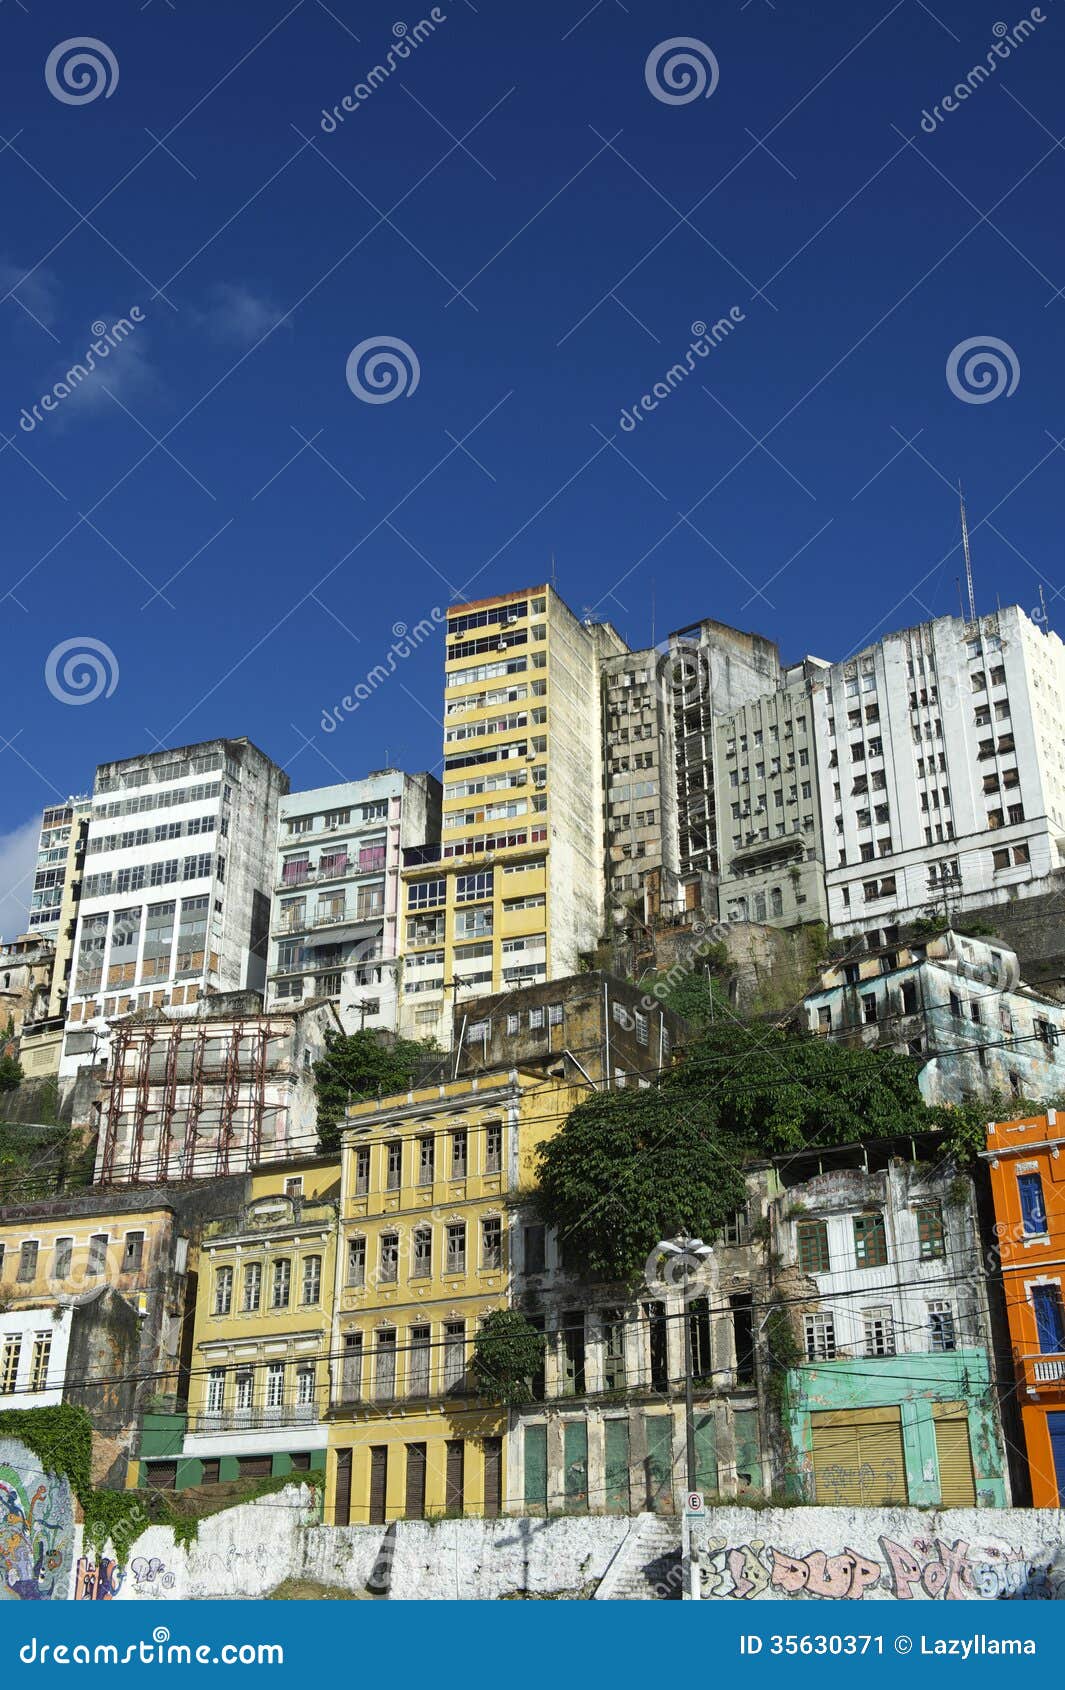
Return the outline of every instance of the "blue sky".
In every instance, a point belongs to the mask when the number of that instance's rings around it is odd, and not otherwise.
[[[20,926],[32,819],[54,797],[88,786],[97,760],[222,734],[249,734],[306,788],[394,762],[414,769],[438,763],[441,642],[436,635],[332,735],[320,718],[386,655],[395,635],[451,601],[549,577],[576,610],[608,616],[634,644],[706,614],[777,637],[786,655],[842,656],[888,629],[957,609],[959,476],[970,504],[979,608],[1016,600],[1061,626],[1065,311],[1065,151],[1059,142],[1065,3],[1045,0],[1035,25],[952,112],[941,101],[1029,13],[952,0],[849,3],[542,0],[536,7],[448,0],[416,47],[408,40],[428,10],[321,0],[123,0],[106,8],[7,0],[0,11],[0,432],[5,690],[0,749],[0,933]],[[55,647],[85,637],[106,646],[109,692],[72,706],[45,674]],[[403,341],[408,393],[371,405],[345,379],[352,348],[384,339]],[[650,90],[648,58],[676,38],[695,39],[709,96],[666,102]],[[619,421],[688,352],[696,325],[732,312],[733,331],[633,430]],[[946,376],[954,348],[992,339],[1013,391],[957,397]],[[34,423],[32,408],[110,323],[142,317],[82,384]],[[98,84],[45,77],[53,48],[82,36],[104,41]],[[405,34],[409,53],[369,90],[364,80]],[[365,95],[328,133],[321,119],[359,84]]]

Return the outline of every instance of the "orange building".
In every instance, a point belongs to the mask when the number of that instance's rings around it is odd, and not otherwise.
[[[1065,1216],[1065,1124],[1054,1109],[1038,1117],[989,1124],[985,1159],[989,1163],[1003,1282],[1034,1507],[1065,1507]]]

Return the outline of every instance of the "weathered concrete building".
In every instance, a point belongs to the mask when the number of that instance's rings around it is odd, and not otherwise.
[[[780,688],[717,717],[714,777],[720,876],[719,906],[722,920],[773,924],[787,927],[826,921],[825,846],[822,829],[812,698],[815,681],[827,666],[813,658],[786,671]]]
[[[672,665],[659,649],[607,653],[602,660],[603,756],[606,860],[605,875],[607,904],[616,925],[623,925],[631,910],[644,922],[663,904],[674,905],[680,897],[678,816],[673,741]]]
[[[30,932],[56,941],[68,923],[76,900],[71,892],[79,878],[91,803],[88,796],[71,796],[65,803],[46,808],[43,813],[28,921]]]
[[[776,1265],[764,1324],[768,1373],[775,1374],[783,1437],[778,1453],[781,1489],[797,1500],[837,1506],[1006,1506],[1009,1496],[990,1324],[972,1181],[941,1162],[916,1164],[910,1142],[894,1148],[887,1143],[799,1153],[774,1164],[785,1192],[773,1203],[771,1249]]]
[[[589,971],[542,985],[526,987],[498,997],[481,998],[455,1010],[453,1062],[456,1075],[521,1068],[535,1069],[588,1088],[647,1084],[654,1074],[670,1066],[687,1036],[687,1023],[655,997],[626,981],[602,972]]]
[[[828,671],[814,697],[827,867],[830,924],[840,934],[878,930],[918,917],[931,905],[962,912],[1058,889],[1055,876],[1065,858],[1065,647],[1058,635],[1013,605],[971,622],[947,616],[892,634]]]
[[[113,1023],[110,1056],[85,1125],[97,1133],[96,1182],[105,1186],[206,1179],[244,1172],[262,1162],[279,1161],[314,1153],[318,1145],[314,1064],[325,1055],[327,1034],[341,1029],[334,1004],[310,1000],[298,1008],[263,1010],[257,993],[233,993],[204,998],[192,1013],[150,1008]]]
[[[67,1401],[84,1406],[94,1426],[94,1479],[122,1489],[142,1410],[152,1395],[183,1390],[194,1280],[190,1262],[190,1238],[170,1203],[90,1194],[35,1204],[7,1206],[0,1215],[0,1407],[32,1408]]]
[[[118,1016],[152,1007],[187,1014],[211,992],[265,990],[271,889],[274,868],[278,802],[288,788],[287,775],[245,738],[211,741],[100,765],[96,772],[77,927],[76,951],[60,1074],[68,1077],[107,1050],[110,1023]]]
[[[1048,1101],[1065,1090],[1065,1005],[1022,986],[1017,956],[1003,945],[947,931],[928,940],[858,952],[823,969],[820,989],[805,996],[803,1014],[809,1031],[864,1048],[889,1047],[921,1059],[920,1087],[928,1104],[951,1104],[994,1094]]]
[[[768,1495],[772,1479],[759,1394],[758,1329],[767,1291],[762,1239],[773,1182],[765,1169],[749,1174],[747,1203],[730,1221],[691,1281],[678,1276],[667,1260],[652,1252],[642,1288],[589,1281],[565,1265],[559,1242],[529,1210],[514,1227],[513,1301],[546,1336],[544,1369],[532,1385],[533,1404],[511,1412],[510,1485],[517,1506],[527,1513],[676,1511],[687,1485],[685,1398],[685,1321],[691,1348],[697,1486],[709,1497],[724,1501]]]
[[[402,850],[440,843],[440,784],[432,775],[383,770],[361,780],[290,794],[280,800],[274,906],[272,915],[268,1002],[288,1008],[309,998],[328,998],[337,1005],[344,1030],[396,1029]]]
[[[25,934],[0,948],[0,1038],[10,1030],[14,1037],[20,1035],[25,1025],[41,1018],[47,1009],[55,957],[55,947],[52,941],[33,934]]]

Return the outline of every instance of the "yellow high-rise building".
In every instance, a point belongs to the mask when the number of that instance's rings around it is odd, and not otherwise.
[[[603,935],[604,865],[600,659],[627,649],[610,624],[580,622],[549,585],[469,603],[449,610],[446,626],[442,843],[404,851],[399,1024],[406,1035],[451,1041],[453,1005],[461,1000],[573,975]]]

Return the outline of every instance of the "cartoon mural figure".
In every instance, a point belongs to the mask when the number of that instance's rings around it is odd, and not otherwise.
[[[116,1562],[106,1557],[101,1557],[98,1563],[94,1563],[91,1557],[82,1556],[77,1564],[74,1599],[78,1601],[110,1601],[116,1596],[123,1582],[123,1572]]]
[[[70,1550],[69,1505],[64,1522],[60,1491],[61,1482],[44,1475],[31,1494],[15,1468],[5,1463],[0,1465],[0,1598],[27,1600],[49,1600],[56,1594],[66,1595],[60,1576]]]

